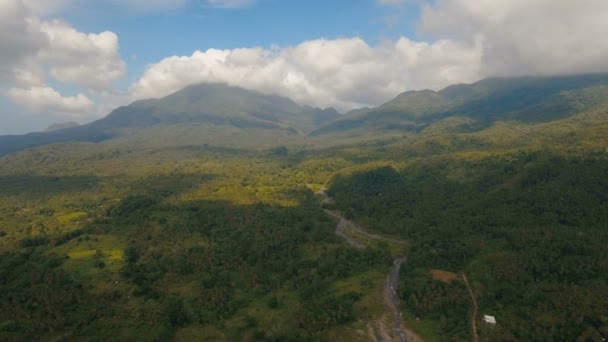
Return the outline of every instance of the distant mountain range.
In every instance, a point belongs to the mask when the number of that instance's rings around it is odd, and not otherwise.
[[[564,118],[583,111],[604,102],[608,102],[608,74],[583,75],[550,77],[495,78],[486,79],[472,84],[453,85],[437,92],[429,90],[405,92],[380,107],[357,112],[327,124],[314,131],[313,136],[351,130],[416,130],[424,127],[429,123],[448,117],[467,117],[477,121],[482,128],[496,121],[546,122]]]
[[[137,101],[128,106],[119,107],[103,118],[86,125],[69,127],[64,125],[53,126],[44,132],[39,132],[16,136],[0,136],[0,156],[21,150],[53,143],[72,142],[99,142],[127,135],[133,135],[146,129],[152,128],[156,131],[166,128],[179,126],[183,134],[183,129],[192,131],[204,126],[216,132],[229,129],[248,130],[276,130],[286,134],[303,135],[325,123],[336,119],[341,115],[333,108],[323,109],[299,105],[290,99],[274,95],[265,95],[240,88],[219,84],[199,84],[187,87],[164,98]]]
[[[130,105],[118,108],[105,117],[89,124],[80,126],[74,123],[54,125],[45,131],[17,136],[0,136],[0,156],[26,149],[54,143],[77,142],[98,142],[129,137],[138,141],[156,140],[157,144],[164,140],[179,140],[181,144],[212,143],[222,136],[237,140],[239,135],[254,136],[271,144],[281,135],[283,141],[290,136],[308,139],[347,133],[351,136],[376,134],[380,138],[386,131],[420,131],[432,123],[451,117],[467,118],[475,122],[466,129],[479,130],[498,121],[516,121],[526,123],[548,122],[569,117],[591,108],[608,103],[608,74],[594,74],[554,77],[492,78],[469,84],[454,85],[437,92],[429,90],[405,92],[379,107],[358,109],[341,116],[334,108],[324,109],[302,106],[287,98],[274,95],[266,95],[236,87],[219,84],[200,84],[190,86],[164,98],[138,101]],[[254,143],[245,138],[243,143]]]

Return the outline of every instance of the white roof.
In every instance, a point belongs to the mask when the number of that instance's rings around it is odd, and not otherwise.
[[[495,324],[496,324],[496,318],[494,316],[484,315],[484,321],[488,323]]]

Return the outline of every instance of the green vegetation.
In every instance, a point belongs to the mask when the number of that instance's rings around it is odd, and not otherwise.
[[[399,292],[407,325],[428,340],[470,340],[471,302],[461,274],[467,275],[479,305],[478,333],[482,341],[597,340],[608,337],[607,303],[608,187],[608,114],[605,75],[541,79],[485,80],[473,85],[457,85],[438,92],[405,93],[381,108],[356,112],[322,127],[336,112],[300,106],[289,100],[216,85],[191,87],[164,99],[135,102],[90,125],[18,137],[0,137],[0,208],[0,340],[225,340],[266,341],[370,340],[368,327],[385,315],[382,290],[394,256],[408,254],[401,271]],[[339,211],[368,230],[408,242],[371,242],[369,236],[349,228],[353,239],[371,247],[359,251],[335,235],[336,219],[326,213],[314,192],[326,187],[331,198],[323,207]],[[499,324],[490,326],[480,321],[483,314],[495,315]]]
[[[315,135],[333,134],[345,131],[418,131],[436,120],[448,117],[462,117],[476,119],[475,124],[460,128],[469,131],[477,131],[499,121],[507,121],[512,120],[533,123],[547,122],[568,117],[607,101],[605,94],[608,86],[608,75],[604,74],[536,78],[530,77],[509,79],[505,78],[487,79],[468,85],[454,85],[437,92],[428,90],[407,92],[379,107],[364,111],[330,122],[314,131]]]
[[[96,335],[99,339],[146,339],[187,338],[191,333],[210,338],[262,340],[266,339],[317,340],[369,317],[369,311],[358,309],[377,293],[378,286],[359,286],[362,277],[374,283],[392,263],[389,252],[378,248],[357,251],[340,242],[334,234],[335,222],[322,211],[318,200],[305,185],[309,183],[323,183],[315,174],[326,177],[324,169],[336,162],[291,156],[286,148],[256,152],[210,148],[184,150],[181,163],[156,163],[176,153],[172,149],[156,154],[147,151],[142,157],[126,158],[124,150],[101,158],[89,159],[102,151],[67,156],[68,163],[50,151],[36,166],[40,173],[72,173],[73,177],[23,176],[2,176],[1,222],[7,233],[1,239],[0,289],[3,293],[0,314],[1,336],[12,339],[80,338]],[[28,153],[3,161],[18,171],[20,159],[30,164],[35,159]],[[95,177],[77,175],[91,170],[97,171]],[[79,290],[63,298],[70,288]],[[54,293],[50,300],[44,300],[49,291]]]
[[[608,303],[602,294],[608,292],[608,264],[602,256],[608,240],[608,181],[603,177],[608,171],[608,158],[561,157],[537,153],[489,158],[476,162],[449,160],[430,165],[424,162],[410,165],[399,172],[389,167],[382,168],[335,179],[329,191],[340,208],[373,230],[398,235],[411,242],[408,264],[402,271],[401,295],[408,310],[422,319],[435,321],[443,339],[468,339],[467,308],[468,296],[462,282],[445,283],[431,279],[429,269],[445,269],[457,272],[463,271],[471,277],[481,312],[496,316],[500,324],[493,328],[481,325],[482,339],[490,341],[513,340],[541,341],[562,339],[573,340],[587,336],[597,336],[608,328],[604,309]],[[455,180],[453,174],[462,172],[462,176]]]

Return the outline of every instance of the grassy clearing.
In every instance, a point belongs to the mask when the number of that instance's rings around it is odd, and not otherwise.
[[[453,281],[458,280],[458,276],[456,273],[443,270],[433,269],[431,271],[430,269],[431,277],[435,280],[437,280],[446,283],[450,283]]]
[[[403,314],[402,319],[405,325],[412,330],[425,341],[428,342],[441,341],[437,333],[439,330],[436,322],[429,320],[419,320],[410,312],[406,309],[402,309]]]
[[[93,288],[99,291],[112,287],[119,277],[118,274],[123,266],[123,252],[126,245],[125,241],[121,237],[114,235],[99,235],[91,236],[85,235],[58,247],[52,249],[51,252],[61,255],[66,255],[68,259],[63,265],[64,269],[75,275],[93,286]]]
[[[279,290],[267,295],[259,297],[254,301],[250,303],[225,323],[225,327],[221,330],[228,335],[233,336],[232,340],[247,340],[254,341],[253,333],[256,329],[264,332],[269,336],[278,336],[283,332],[292,329],[297,329],[297,319],[296,314],[300,308],[301,304],[296,294],[290,291],[284,290]],[[274,305],[269,304],[274,301]]]
[[[337,295],[342,295],[353,292],[361,294],[361,298],[355,305],[355,311],[359,313],[358,320],[348,325],[335,328],[328,332],[328,340],[337,341],[369,341],[368,330],[368,324],[378,319],[384,313],[384,305],[382,296],[386,274],[380,270],[366,272],[337,282],[333,286],[333,292]]]
[[[87,217],[89,215],[85,212],[71,212],[73,213],[69,213],[57,214],[56,217],[58,222],[62,225],[64,225],[70,223],[77,222]]]

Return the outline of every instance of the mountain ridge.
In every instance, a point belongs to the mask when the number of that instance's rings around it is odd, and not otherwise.
[[[548,121],[572,115],[581,110],[574,105],[582,98],[568,98],[564,93],[595,87],[608,87],[608,73],[593,74],[539,77],[487,78],[471,84],[461,84],[451,85],[438,91],[429,90],[409,91],[400,94],[392,100],[378,107],[365,111],[356,112],[324,125],[311,133],[313,135],[321,135],[352,130],[405,129],[417,130],[434,121],[451,116],[469,117],[482,122],[484,127],[498,120],[541,121]],[[581,105],[591,104],[588,102]]]
[[[125,106],[118,107],[104,117],[90,123],[76,127],[69,127],[60,130],[30,133],[23,135],[14,135],[0,136],[0,156],[26,149],[54,143],[75,142],[99,142],[121,136],[123,130],[139,130],[160,125],[166,126],[203,124],[220,130],[224,127],[233,127],[240,129],[274,130],[303,135],[319,125],[334,119],[341,115],[333,108],[324,109],[308,106],[302,106],[290,99],[277,95],[267,95],[242,88],[216,83],[202,83],[188,86],[163,98],[139,100]]]
[[[26,149],[55,143],[78,142],[98,142],[135,135],[137,138],[127,143],[132,143],[155,139],[180,144],[222,144],[228,141],[252,144],[251,137],[265,146],[287,143],[308,143],[324,137],[338,141],[346,136],[352,141],[367,139],[381,139],[389,133],[419,133],[434,123],[450,118],[465,118],[470,124],[457,128],[472,131],[484,129],[500,121],[514,121],[529,123],[549,122],[573,116],[588,109],[608,104],[608,73],[543,77],[489,78],[470,84],[451,85],[439,91],[425,90],[404,92],[379,107],[357,109],[342,115],[333,108],[323,109],[306,105],[302,106],[288,98],[276,95],[267,95],[238,87],[215,83],[205,83],[192,85],[159,99],[138,100],[128,105],[117,108],[103,118],[85,125],[48,132],[40,132],[17,136],[0,136],[0,156]]]

